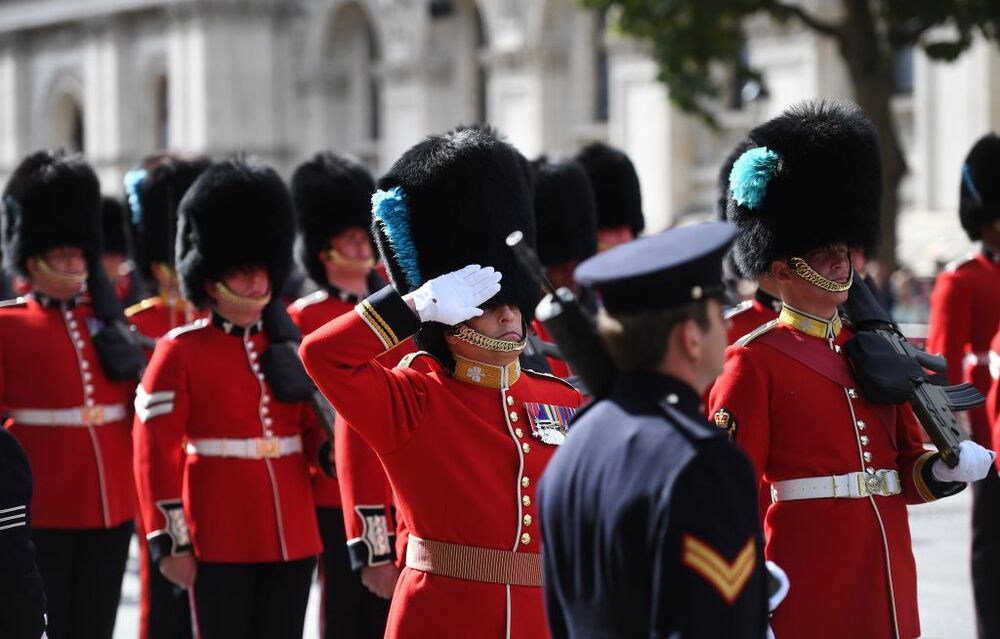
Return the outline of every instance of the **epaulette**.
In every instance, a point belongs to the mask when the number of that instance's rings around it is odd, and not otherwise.
[[[167,332],[164,337],[171,340],[176,339],[182,335],[200,329],[207,327],[209,323],[207,319],[199,319],[187,324],[175,328]]]
[[[954,272],[964,265],[974,261],[975,259],[975,253],[969,253],[961,257],[946,264],[943,270],[950,272]]]
[[[778,323],[778,319],[774,319],[754,329],[736,341],[734,345],[745,346],[762,335],[768,332],[776,327]]]
[[[441,363],[430,353],[426,351],[415,351],[403,356],[398,363],[395,368],[411,368],[415,360],[421,357],[426,357],[439,364]]]
[[[719,428],[713,427],[706,422],[700,423],[689,417],[665,400],[661,400],[660,405],[663,410],[671,419],[676,428],[692,442],[716,439],[720,437],[727,437],[726,432]]]
[[[28,300],[28,297],[17,297],[11,299],[0,301],[0,308],[14,308],[26,305]]]
[[[750,309],[753,305],[752,300],[746,300],[731,308],[724,311],[724,319],[728,320],[737,315]]]
[[[156,297],[151,297],[143,300],[126,308],[124,312],[126,318],[131,318],[135,315],[141,312],[154,307],[155,305]]]
[[[564,379],[549,373],[542,372],[533,370],[533,369],[522,368],[521,371],[535,377],[549,379],[560,383],[574,390],[579,390],[570,383]]]
[[[293,302],[292,306],[297,309],[300,310],[312,305],[325,301],[329,298],[329,293],[325,290],[318,290],[300,298]]]

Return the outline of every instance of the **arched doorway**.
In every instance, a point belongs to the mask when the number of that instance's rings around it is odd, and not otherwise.
[[[83,112],[78,100],[68,92],[61,92],[55,99],[53,108],[52,125],[52,146],[74,152],[85,152],[85,136]]]
[[[489,121],[489,70],[486,59],[490,41],[489,33],[481,11],[474,0],[439,0],[431,5],[426,47],[428,62],[434,77],[427,80],[435,84],[431,97],[430,122],[436,133],[462,124],[484,123]]]

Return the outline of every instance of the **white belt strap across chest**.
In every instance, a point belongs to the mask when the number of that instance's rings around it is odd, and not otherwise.
[[[43,426],[76,427],[98,426],[123,420],[127,417],[126,405],[121,404],[76,407],[64,409],[11,409],[8,415],[19,425]]]
[[[772,502],[828,498],[865,498],[871,496],[891,496],[899,494],[902,490],[898,472],[894,470],[879,470],[874,473],[854,472],[842,475],[797,479],[774,482],[771,486]]]
[[[235,438],[213,438],[191,439],[186,442],[185,449],[188,454],[204,457],[225,457],[243,459],[253,459],[276,458],[301,453],[303,449],[301,435],[291,436],[241,439]]]

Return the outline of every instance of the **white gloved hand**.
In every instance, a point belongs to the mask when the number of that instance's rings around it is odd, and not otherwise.
[[[940,459],[936,460],[931,470],[935,479],[944,482],[969,482],[981,480],[986,476],[995,458],[995,454],[991,451],[970,440],[966,440],[959,443],[959,464],[954,468],[950,468]]]
[[[468,265],[462,269],[431,279],[411,294],[415,309],[421,322],[433,321],[452,326],[471,318],[483,315],[479,306],[497,294],[500,290],[501,273],[490,267],[481,267],[477,265]]]

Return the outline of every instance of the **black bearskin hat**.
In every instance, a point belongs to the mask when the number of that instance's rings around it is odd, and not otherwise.
[[[126,213],[123,204],[116,198],[104,196],[101,203],[102,245],[103,253],[117,254],[125,256],[130,256],[128,233],[126,225]]]
[[[980,227],[984,224],[1000,219],[1000,137],[991,133],[982,137],[972,148],[967,156],[962,168],[959,215],[961,224],[972,242],[981,239]]]
[[[569,261],[581,261],[595,254],[598,247],[596,207],[591,185],[586,173],[580,163],[571,159],[551,163],[544,155],[533,163],[535,192],[535,212],[538,252],[541,263],[547,267]]]
[[[597,229],[607,229],[628,226],[637,237],[644,228],[640,186],[638,176],[630,159],[622,152],[602,143],[592,143],[581,150],[576,157],[586,171],[590,179],[597,207]]]
[[[201,157],[186,157],[169,153],[162,153],[147,157],[134,169],[125,175],[125,187],[131,214],[137,266],[144,278],[152,278],[151,265],[156,262],[172,266],[174,262],[174,252],[177,223],[177,209],[186,192],[198,177],[210,164],[209,159]]]
[[[101,249],[101,197],[98,179],[90,166],[79,155],[67,155],[60,151],[39,151],[25,157],[15,169],[4,190],[2,199],[3,245],[7,269],[27,277],[26,262],[28,257],[37,256],[55,247],[72,246],[83,250],[88,264],[95,265]]]
[[[734,163],[745,151],[754,145],[747,140],[741,140],[723,162],[717,178],[717,184],[716,215],[720,221],[727,221],[727,210],[729,195],[729,179]],[[726,255],[724,263],[727,278],[744,279],[751,279],[743,275],[736,263],[731,248]]]
[[[290,194],[284,182],[272,168],[244,159],[232,159],[209,166],[195,181],[180,202],[176,250],[177,268],[184,297],[203,309],[209,301],[203,283],[219,280],[227,271],[240,266],[252,264],[266,266],[273,291],[278,295],[292,268],[292,247],[294,239],[294,221]]]
[[[331,238],[350,228],[359,227],[367,231],[371,228],[371,197],[375,189],[374,179],[365,167],[355,161],[330,152],[320,152],[297,168],[291,177],[291,190],[301,236],[298,254],[300,262],[312,280],[321,285],[326,283],[326,271],[318,256],[323,251],[329,248]]]
[[[810,102],[798,104],[751,131],[747,139],[753,144],[734,162],[729,181],[728,219],[741,230],[732,249],[736,264],[745,277],[755,278],[766,272],[773,260],[801,256],[813,249],[842,241],[851,247],[869,247],[877,245],[880,227],[880,204],[882,181],[878,135],[873,125],[855,104],[844,102]]]
[[[522,231],[529,246],[535,247],[535,222],[533,212],[530,166],[515,148],[499,139],[491,128],[478,126],[458,129],[428,138],[405,152],[379,182],[379,190],[373,198],[373,233],[394,287],[402,294],[415,290],[428,280],[473,263],[493,267],[502,273],[501,290],[489,303],[517,305],[529,323],[541,294],[537,284],[515,258],[505,239],[513,231]]]

